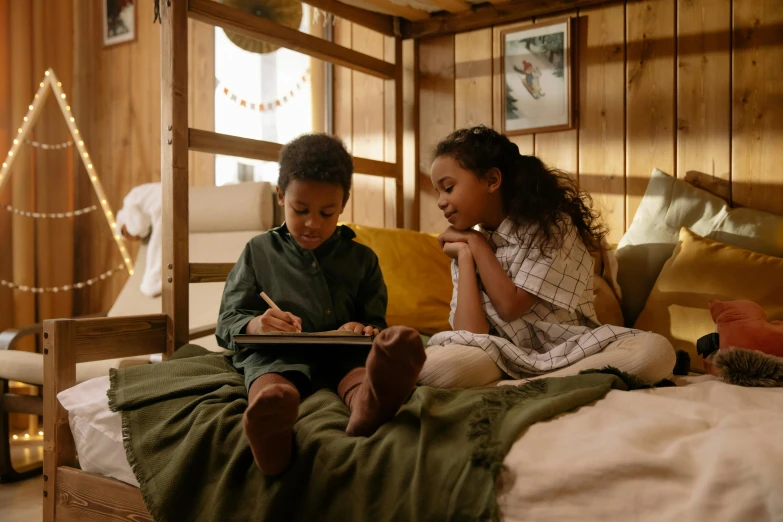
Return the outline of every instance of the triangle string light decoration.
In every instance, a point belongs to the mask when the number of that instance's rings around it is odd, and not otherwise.
[[[46,71],[43,81],[41,82],[22,124],[19,128],[0,170],[0,192],[9,177],[12,167],[22,145],[42,113],[42,108],[50,95],[53,95],[60,108],[72,138],[73,142],[84,165],[105,217],[113,238],[121,254],[124,265],[129,274],[133,274],[133,265],[120,230],[118,230],[116,220],[88,151],[77,126],[65,93],[62,89],[62,85],[51,68]]]

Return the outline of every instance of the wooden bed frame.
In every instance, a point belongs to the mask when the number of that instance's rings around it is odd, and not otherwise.
[[[116,480],[78,470],[74,444],[66,412],[55,396],[75,384],[76,363],[161,353],[168,357],[188,340],[188,287],[191,282],[224,281],[232,264],[190,264],[188,258],[188,150],[276,161],[281,145],[188,128],[188,17],[272,43],[339,65],[394,82],[396,159],[394,163],[354,157],[355,172],[395,179],[396,193],[396,221],[398,228],[403,226],[403,80],[402,39],[472,29],[477,23],[488,26],[498,19],[505,21],[560,11],[579,5],[594,5],[607,0],[519,0],[515,2],[463,8],[460,0],[445,3],[460,12],[434,16],[414,22],[357,8],[334,0],[307,0],[309,4],[361,25],[395,38],[395,62],[390,63],[303,33],[210,0],[160,0],[161,28],[163,243],[163,313],[144,316],[46,320],[43,327],[44,349],[44,499],[43,518],[44,522],[98,520],[152,520],[143,503],[139,489]]]

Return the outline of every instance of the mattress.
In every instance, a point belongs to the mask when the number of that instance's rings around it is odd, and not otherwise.
[[[691,376],[677,380],[677,387],[632,391],[611,391],[602,399],[580,409],[534,425],[520,435],[507,456],[498,497],[504,520],[509,521],[681,521],[783,521],[783,453],[779,446],[783,429],[783,388],[744,388],[726,384],[711,376]],[[124,456],[119,415],[109,411],[105,393],[109,384],[106,376],[83,383],[58,395],[68,413],[82,468],[138,485]]]

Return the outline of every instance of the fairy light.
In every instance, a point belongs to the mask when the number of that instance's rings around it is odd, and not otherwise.
[[[65,93],[62,93],[61,96],[62,99],[65,99],[66,97]]]
[[[15,145],[19,143],[19,140],[18,139],[14,139],[13,142]]]
[[[33,105],[29,105],[28,108],[29,110],[33,110],[34,106],[33,108]]]
[[[24,436],[25,439],[29,439],[30,437],[29,433],[25,433]]]
[[[13,440],[18,440],[18,436],[15,434],[12,436]]]
[[[39,431],[38,434],[39,436],[43,436],[44,434],[44,432],[43,431]]]
[[[50,71],[47,70],[45,73],[46,76],[49,76],[50,75]]]

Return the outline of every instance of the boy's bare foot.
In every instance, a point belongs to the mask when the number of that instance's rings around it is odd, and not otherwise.
[[[251,397],[257,384],[261,388],[253,397],[243,417],[243,427],[257,465],[264,474],[272,476],[282,473],[287,467],[291,459],[293,443],[293,427],[298,415],[300,396],[295,386],[281,376],[277,376],[286,382],[263,383],[257,382],[267,376],[261,376],[251,387]]]
[[[409,395],[415,384],[426,357],[420,336],[413,328],[395,326],[382,331],[375,339],[366,364],[366,371],[361,382],[357,387],[346,381],[353,380],[362,375],[360,370],[355,370],[347,375],[340,387],[346,389],[344,400],[351,410],[351,414],[346,432],[350,436],[370,436],[383,424],[392,419]]]

